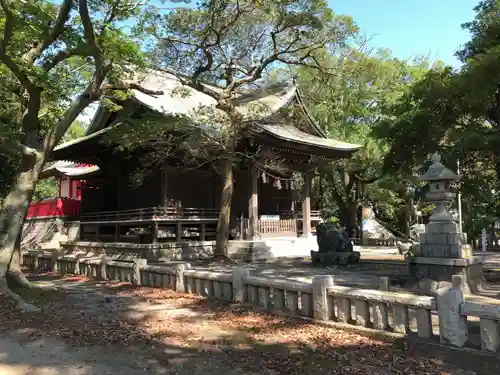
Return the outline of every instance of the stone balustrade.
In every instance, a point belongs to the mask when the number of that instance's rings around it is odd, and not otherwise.
[[[333,276],[323,275],[314,277],[311,284],[294,280],[250,276],[247,268],[237,268],[230,272],[210,272],[191,269],[189,264],[179,264],[175,266],[148,265],[145,259],[126,261],[115,260],[100,256],[82,258],[77,255],[63,255],[46,251],[31,251],[23,255],[24,267],[52,270],[61,274],[75,274],[103,280],[117,281],[158,288],[165,288],[210,298],[246,304],[276,313],[302,317],[343,327],[349,326],[355,329],[380,331],[407,336],[415,335],[422,339],[431,339],[435,336],[439,336],[441,343],[457,347],[465,347],[469,342],[467,317],[479,318],[482,351],[497,352],[500,346],[500,301],[476,296],[464,296],[462,276],[454,275],[451,287],[439,290],[437,297],[424,296],[398,291],[389,291],[390,285],[388,278],[380,278],[379,290],[371,290],[335,285]]]

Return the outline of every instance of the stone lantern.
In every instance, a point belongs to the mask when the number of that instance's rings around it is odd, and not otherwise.
[[[450,191],[451,184],[460,180],[462,177],[444,166],[441,162],[441,156],[437,153],[432,156],[432,164],[424,175],[419,176],[419,180],[429,183],[429,190],[426,196],[427,201],[435,204],[436,207],[429,219],[432,222],[438,221],[447,222],[455,221],[454,219],[447,209],[446,205],[454,199],[455,194]]]
[[[453,275],[463,275],[465,293],[473,293],[477,291],[483,279],[483,271],[482,266],[484,262],[482,257],[473,256],[472,247],[467,243],[466,236],[461,231],[459,225],[448,211],[447,206],[455,197],[455,193],[451,192],[451,184],[460,180],[461,176],[442,165],[440,154],[433,154],[432,159],[432,164],[424,175],[418,177],[421,181],[429,182],[429,190],[426,196],[427,201],[433,203],[436,207],[429,219],[429,223],[425,225],[425,232],[419,234],[420,244],[414,247],[414,257],[409,260],[410,279],[408,283],[410,288],[416,288],[425,292],[433,294],[440,288],[449,286]]]

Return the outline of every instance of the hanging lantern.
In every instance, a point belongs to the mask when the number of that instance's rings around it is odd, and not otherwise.
[[[283,189],[282,188],[281,180],[279,179],[277,179],[276,184],[277,189],[279,190]]]

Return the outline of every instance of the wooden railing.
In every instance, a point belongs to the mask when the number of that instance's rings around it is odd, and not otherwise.
[[[500,251],[500,239],[495,237],[488,236],[486,242],[486,247],[487,251]],[[482,248],[482,238],[477,238],[479,239],[475,239],[471,240],[471,244],[475,250],[481,250]]]
[[[55,198],[31,203],[28,207],[26,218],[29,219],[44,217],[64,217],[73,218],[78,217],[80,210],[80,201],[75,199],[63,198]]]
[[[286,219],[284,220],[257,220],[257,226],[255,235],[258,237],[264,237],[285,236],[289,235],[296,236],[297,234],[297,219]],[[239,218],[237,222],[237,229],[238,233],[237,237],[241,239],[248,239],[250,234],[250,220],[247,218]]]
[[[270,236],[293,235],[297,235],[297,223],[295,219],[287,219],[285,220],[257,220],[257,231],[260,236]]]
[[[155,207],[137,209],[99,212],[91,213],[85,213],[81,215],[81,222],[104,221],[116,221],[135,220],[139,221],[159,219],[212,219],[216,220],[218,217],[219,211],[214,209],[194,208]]]

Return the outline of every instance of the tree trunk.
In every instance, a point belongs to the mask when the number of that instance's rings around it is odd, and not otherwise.
[[[323,180],[323,176],[321,175],[319,175],[319,183],[318,181],[319,189],[319,200],[318,205],[320,210],[322,211],[324,208],[324,191]]]
[[[1,246],[0,251],[0,292],[7,292],[19,302],[19,307],[23,310],[34,311],[34,307],[24,302],[7,288],[7,275],[11,261],[20,262],[20,256],[14,256],[14,252],[21,232],[28,205],[30,203],[44,159],[43,155],[39,154],[37,156],[31,155],[23,155],[21,159],[19,168],[11,186],[9,192],[2,205],[0,224],[0,242]],[[14,269],[19,268],[20,272],[20,265],[15,265]]]
[[[230,226],[231,205],[233,193],[233,166],[232,153],[222,160],[221,177],[222,177],[223,185],[220,204],[220,209],[217,227],[216,242],[215,255],[227,257],[228,253],[228,238]]]
[[[16,241],[15,249],[14,250],[8,267],[7,278],[11,281],[20,286],[28,288],[32,288],[32,284],[29,281],[24,275],[21,268],[21,259],[22,261],[21,249],[22,229]]]
[[[346,233],[352,238],[356,236],[357,220],[357,209],[356,205],[350,202],[341,207],[341,224],[345,226]]]

